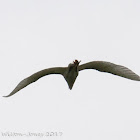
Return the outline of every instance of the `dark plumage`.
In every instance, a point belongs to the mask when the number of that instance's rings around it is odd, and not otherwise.
[[[9,95],[3,97],[7,97],[11,96],[23,88],[36,81],[40,78],[47,75],[52,74],[59,74],[63,75],[63,76],[67,83],[70,89],[72,89],[74,83],[78,75],[78,72],[82,70],[89,69],[95,69],[102,72],[112,73],[112,74],[116,75],[129,79],[133,80],[140,81],[140,76],[134,73],[134,72],[127,68],[123,66],[114,64],[109,62],[101,61],[95,61],[87,63],[80,65],[79,66],[80,61],[76,60],[74,62],[68,65],[68,67],[58,67],[45,69],[34,74],[26,78],[19,83],[16,87]]]

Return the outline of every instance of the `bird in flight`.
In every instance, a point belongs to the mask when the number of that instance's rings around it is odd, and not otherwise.
[[[103,72],[105,72],[120,76],[125,78],[133,80],[140,81],[140,76],[134,73],[134,72],[127,68],[123,66],[114,64],[109,62],[103,61],[94,61],[90,62],[80,65],[79,64],[81,61],[76,60],[74,61],[67,66],[69,67],[57,67],[45,69],[35,73],[21,81],[9,95],[3,97],[8,97],[13,95],[20,90],[32,83],[37,81],[40,78],[47,75],[52,74],[61,74],[64,78],[66,81],[68,85],[70,90],[71,90],[76,79],[78,75],[79,71],[87,69],[94,69]]]

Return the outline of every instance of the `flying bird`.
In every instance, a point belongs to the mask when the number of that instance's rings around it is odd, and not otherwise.
[[[125,78],[137,81],[140,81],[140,76],[136,74],[132,71],[129,69],[125,67],[120,65],[116,65],[116,64],[104,61],[94,61],[90,62],[80,65],[79,64],[81,61],[76,60],[74,61],[67,66],[69,67],[57,67],[45,69],[38,72],[37,72],[21,81],[9,95],[3,97],[8,97],[13,95],[20,90],[32,83],[37,81],[40,78],[47,75],[52,74],[61,74],[64,78],[66,81],[68,85],[70,90],[71,90],[78,75],[79,71],[87,69],[94,69],[103,72],[105,72],[120,76]]]

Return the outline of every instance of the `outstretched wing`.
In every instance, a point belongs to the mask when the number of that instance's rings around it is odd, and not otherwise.
[[[86,63],[82,65],[81,64],[78,68],[79,71],[86,69],[95,69],[99,71],[104,72],[112,73],[112,74],[120,76],[126,78],[133,80],[140,81],[140,76],[134,73],[134,72],[127,68],[123,66],[114,64],[109,62],[101,61],[94,61],[92,62]]]
[[[65,71],[66,68],[62,67],[55,67],[57,68],[53,68],[45,69],[33,74],[33,75],[30,76],[21,81],[9,95],[5,96],[2,97],[7,97],[11,96],[20,90],[32,83],[36,81],[40,78],[47,75],[52,74],[59,74],[63,75]]]

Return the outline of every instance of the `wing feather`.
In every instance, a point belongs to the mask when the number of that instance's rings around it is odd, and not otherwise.
[[[132,71],[126,67],[119,65],[114,64],[109,62],[101,61],[95,61],[87,63],[86,63],[82,65],[81,64],[78,68],[79,71],[86,69],[95,69],[102,72],[105,72],[120,76],[126,78],[133,80],[140,81],[140,76],[136,74]]]
[[[36,81],[40,78],[47,75],[52,74],[59,74],[63,75],[65,71],[66,68],[62,67],[57,67],[55,68],[51,68],[42,70],[38,72],[37,72],[21,81],[9,95],[3,97],[7,97],[11,96],[20,90],[32,83]]]

